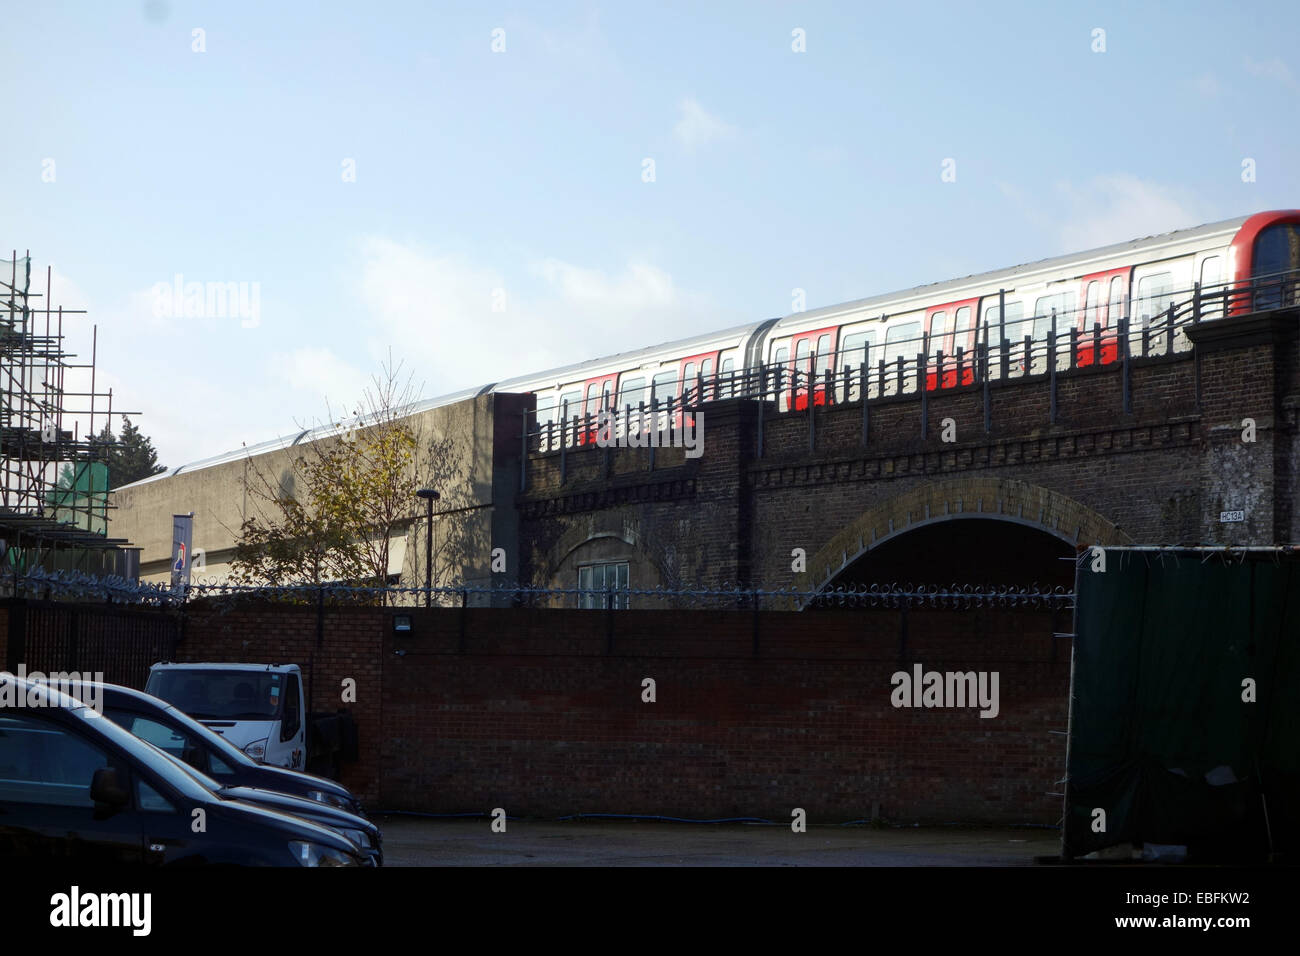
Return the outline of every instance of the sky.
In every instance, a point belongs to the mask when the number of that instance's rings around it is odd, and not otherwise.
[[[87,358],[96,325],[98,378],[173,467],[339,417],[392,357],[425,398],[713,329],[791,313],[798,289],[809,309],[1268,209],[1300,207],[1299,3],[1256,3],[1249,15],[1221,3],[495,3],[53,0],[6,9],[0,51],[9,120],[0,160],[0,259],[31,251],[35,288],[52,273],[52,303],[88,313],[67,323],[70,349]],[[207,293],[230,288],[239,296],[207,314]]]

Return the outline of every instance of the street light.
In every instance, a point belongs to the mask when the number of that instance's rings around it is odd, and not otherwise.
[[[417,491],[416,495],[426,501],[427,507],[426,552],[426,607],[431,607],[432,571],[432,557],[433,553],[432,542],[433,522],[433,502],[440,499],[440,494],[436,490],[425,488]]]

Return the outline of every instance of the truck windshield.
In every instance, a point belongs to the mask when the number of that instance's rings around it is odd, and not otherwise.
[[[146,692],[170,703],[185,714],[200,720],[277,720],[282,714],[286,674],[260,671],[201,669],[155,670],[149,677]]]

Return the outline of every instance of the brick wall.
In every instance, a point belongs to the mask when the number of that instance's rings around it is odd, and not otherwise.
[[[705,818],[756,816],[785,821],[796,806],[823,822],[870,817],[874,804],[889,821],[1056,823],[1061,801],[1049,795],[1063,771],[1065,727],[1069,664],[1069,643],[1049,636],[1069,627],[1046,611],[909,611],[890,611],[765,612],[758,617],[748,611],[628,611],[609,613],[534,609],[415,609],[411,634],[394,637],[389,612],[377,609],[326,609],[318,642],[316,609],[251,605],[237,609],[193,608],[178,653],[179,659],[297,662],[312,676],[313,709],[333,709],[343,678],[356,678],[362,761],[345,769],[344,779],[371,807],[439,812],[483,812],[502,806],[512,815],[554,816],[582,812],[645,813]],[[895,709],[890,705],[891,674],[916,662],[933,671],[998,670],[1001,713],[994,719],[979,718],[977,710]],[[657,702],[642,702],[642,679],[656,680]]]

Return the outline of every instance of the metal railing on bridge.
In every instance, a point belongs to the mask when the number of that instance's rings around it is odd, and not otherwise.
[[[1232,282],[1157,292],[1138,299],[1136,323],[1131,288],[1122,302],[1087,301],[1080,307],[1009,319],[1005,293],[1000,293],[995,320],[950,330],[941,337],[974,341],[972,350],[959,344],[948,353],[927,334],[874,344],[868,341],[849,349],[825,350],[751,368],[648,384],[617,396],[604,392],[594,412],[583,398],[524,415],[523,454],[556,452],[606,444],[652,447],[674,444],[674,439],[704,402],[740,397],[774,402],[778,414],[807,411],[811,407],[859,404],[961,388],[988,387],[990,383],[1015,380],[1040,380],[1109,365],[1126,371],[1131,360],[1156,359],[1192,350],[1187,331],[1201,322],[1237,315],[1300,305],[1300,269]],[[1125,381],[1125,409],[1130,403]],[[648,435],[665,436],[649,442]]]

